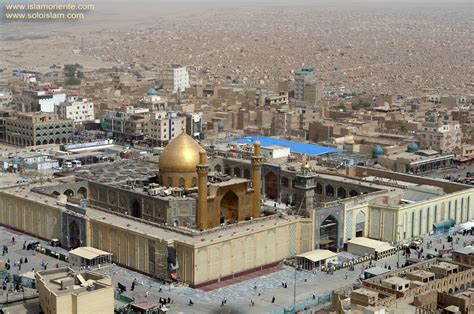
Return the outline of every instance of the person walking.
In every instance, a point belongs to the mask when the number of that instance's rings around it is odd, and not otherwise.
[[[274,297],[273,295],[272,300],[272,301],[270,302],[275,303],[275,295]]]

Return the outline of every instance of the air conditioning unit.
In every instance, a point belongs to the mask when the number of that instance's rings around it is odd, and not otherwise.
[[[148,189],[148,194],[151,196],[155,196],[159,195],[159,190],[157,189]]]

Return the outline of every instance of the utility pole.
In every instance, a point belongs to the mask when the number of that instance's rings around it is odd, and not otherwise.
[[[294,280],[294,310],[296,307],[296,286],[297,272],[299,268],[299,267],[298,263],[295,267]]]

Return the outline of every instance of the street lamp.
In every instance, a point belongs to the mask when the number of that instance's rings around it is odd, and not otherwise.
[[[294,308],[296,308],[296,286],[297,270],[298,272],[301,268],[301,265],[296,264],[298,265],[295,266],[294,281]]]

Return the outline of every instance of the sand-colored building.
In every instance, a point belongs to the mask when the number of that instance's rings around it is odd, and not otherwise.
[[[77,314],[100,313],[114,313],[114,289],[110,277],[87,271],[81,272],[76,272],[70,268],[65,267],[40,271],[36,272],[37,287],[39,294],[40,307],[45,314],[53,314],[68,313]]]
[[[160,164],[135,160],[131,163],[111,164],[113,172],[94,172],[92,168],[88,168],[91,178],[78,173],[72,183],[63,178],[50,183],[37,183],[0,190],[0,222],[12,228],[46,239],[59,238],[66,247],[89,246],[111,253],[113,262],[162,279],[174,279],[195,286],[204,285],[272,266],[287,258],[316,249],[342,249],[346,242],[357,237],[368,237],[385,241],[402,242],[431,232],[436,224],[453,218],[457,223],[468,221],[474,216],[471,200],[474,196],[474,189],[464,185],[363,167],[348,168],[345,175],[321,169],[314,171],[308,162],[298,166],[301,170],[285,164],[279,165],[275,158],[268,165],[261,155],[259,143],[254,143],[253,150],[248,152],[249,160],[211,157],[190,137],[184,134],[170,143],[162,154]],[[275,211],[264,214],[260,202],[264,193],[267,199],[285,199],[289,202],[301,203],[299,215]],[[156,177],[164,183],[154,183],[158,188],[138,184],[150,181],[150,177]],[[79,206],[75,196],[88,199],[90,206]],[[217,180],[220,168],[228,180]],[[67,202],[60,199],[60,194],[68,195]],[[136,172],[144,176],[128,179]]]

